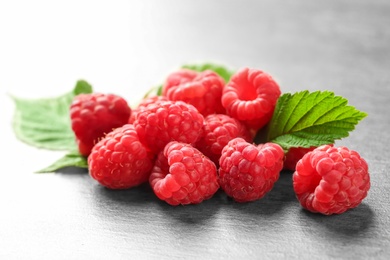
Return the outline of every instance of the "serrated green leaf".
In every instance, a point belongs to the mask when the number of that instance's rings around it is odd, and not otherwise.
[[[226,83],[229,82],[230,79],[234,72],[224,66],[212,63],[206,63],[202,64],[186,64],[181,67],[184,68],[189,69],[201,72],[207,70],[211,70],[215,72],[224,79]]]
[[[76,146],[73,133],[71,129],[69,113],[69,108],[74,96],[83,93],[92,93],[92,87],[85,81],[81,80],[76,83],[75,88],[70,92],[54,98],[30,99],[24,99],[12,96],[10,97],[14,100],[15,106],[14,116],[12,124],[14,132],[18,139],[30,145],[40,148],[52,150],[74,150]]]
[[[76,152],[72,152],[67,154],[63,157],[56,161],[54,163],[47,167],[38,171],[35,172],[38,173],[48,173],[55,172],[63,168],[67,167],[71,167],[88,168],[88,165],[87,158],[83,156]]]
[[[292,147],[306,147],[317,146],[325,144],[334,143],[334,141],[348,136],[350,132],[354,130],[356,126],[367,114],[358,110],[352,106],[348,105],[348,101],[344,98],[340,96],[335,96],[334,92],[326,91],[318,91],[312,92],[306,91],[302,91],[292,94],[288,93],[284,94],[279,98],[272,118],[268,127],[268,131],[267,140],[277,143],[287,150]]]

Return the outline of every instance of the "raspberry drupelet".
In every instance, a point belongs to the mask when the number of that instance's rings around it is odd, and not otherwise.
[[[295,171],[298,161],[307,153],[314,150],[314,149],[318,147],[319,146],[312,146],[307,148],[301,147],[293,147],[289,149],[285,155],[284,164],[284,169],[286,170]],[[333,144],[330,144],[328,145],[333,146]]]
[[[292,171],[295,171],[297,162],[307,153],[315,149],[316,147],[314,146],[312,147],[307,148],[299,147],[293,147],[289,149],[285,156],[284,165],[284,169]]]

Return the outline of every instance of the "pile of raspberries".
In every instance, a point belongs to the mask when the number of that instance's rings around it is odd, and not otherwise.
[[[258,144],[254,144],[254,137],[270,120],[281,92],[279,85],[270,75],[260,69],[242,68],[233,74],[229,82],[225,82],[221,76],[210,70],[200,72],[187,69],[180,69],[168,75],[162,87],[162,94],[145,97],[137,107],[131,108],[125,99],[118,95],[100,93],[80,94],[75,97],[70,108],[71,124],[80,154],[87,156],[90,176],[102,185],[110,189],[128,189],[145,183],[149,184],[157,197],[171,205],[197,204],[211,197],[221,188],[227,196],[240,203],[258,200],[265,196],[273,187],[283,169],[293,171],[293,186],[298,200],[304,209],[326,215],[342,213],[359,205],[366,196],[370,186],[370,181],[367,163],[357,152],[344,147],[335,147],[331,144],[318,147],[304,148],[293,148],[286,152],[277,144],[271,142]]]

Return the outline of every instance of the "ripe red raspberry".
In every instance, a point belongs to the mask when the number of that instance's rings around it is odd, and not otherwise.
[[[171,205],[176,205],[197,204],[212,197],[219,188],[216,165],[211,160],[203,155],[199,150],[188,144],[173,141],[167,144],[163,151],[160,152],[150,175],[149,182],[153,190],[157,197]]]
[[[260,129],[270,121],[277,101],[281,93],[280,88],[276,81],[268,74],[260,70],[247,68],[243,68],[237,72],[232,76],[230,81],[223,90],[222,99],[222,105],[226,108],[227,114],[243,122],[255,130]]]
[[[91,93],[89,94],[82,94],[75,96],[71,104],[70,109],[71,126],[76,138],[78,145],[80,154],[87,156],[90,154],[92,148],[98,141],[101,138],[106,134],[116,128],[122,126],[128,122],[131,112],[131,110],[126,100],[118,95],[98,93]]]
[[[201,134],[204,120],[203,116],[199,113],[195,107],[182,101],[162,101],[155,103],[149,104],[146,108],[141,111],[137,112],[134,124],[136,130],[139,136],[140,140],[156,154],[163,150],[166,144],[172,141],[177,141],[185,143],[194,144],[199,138]]]
[[[294,147],[289,149],[285,156],[284,165],[284,169],[288,170],[295,171],[297,162],[307,153],[315,149],[316,147],[314,146],[309,148],[299,147]]]
[[[133,109],[131,115],[129,119],[129,123],[134,123],[136,116],[136,114],[144,109],[150,104],[158,103],[159,102],[169,100],[164,96],[151,96],[144,99],[139,103],[137,107]]]
[[[284,165],[284,169],[288,170],[295,171],[297,162],[307,153],[314,150],[318,146],[313,146],[308,148],[300,147],[296,147],[290,148],[286,154],[285,153]],[[332,146],[334,145],[332,144],[328,144]]]
[[[329,145],[325,145],[319,147],[308,153],[297,163],[296,170],[293,175],[293,186],[297,197],[302,207],[312,212],[319,213],[326,215],[337,214],[341,214],[349,209],[357,207],[366,196],[370,186],[370,178],[366,161],[356,152],[345,147],[334,147]]]
[[[282,148],[278,145],[274,143],[268,143],[256,145],[247,142],[241,138],[234,138],[224,148],[220,159],[219,178],[221,187],[225,192],[229,196],[238,202],[247,202],[256,200],[261,198],[273,188],[275,182],[278,180],[280,172],[283,166],[283,161],[284,153]]]
[[[246,126],[236,119],[224,114],[212,114],[205,117],[203,129],[203,133],[201,137],[195,146],[198,149],[204,154],[210,158],[216,165],[219,165],[219,159],[221,155],[222,150],[227,143],[234,138],[239,137],[244,139],[249,142],[251,142],[253,138]]]
[[[91,153],[88,158],[88,163],[90,176],[104,186],[111,189],[127,189],[141,184],[147,182],[153,165],[153,155],[149,152],[147,150],[139,140],[138,136],[132,124],[127,124],[115,129],[109,133],[94,146]]]
[[[168,76],[164,85],[163,86],[163,96],[166,96],[170,100],[176,101],[180,100],[193,105],[204,116],[215,113],[220,113],[225,114],[225,110],[222,105],[221,101],[222,91],[225,84],[224,80],[215,72],[208,70],[201,72],[199,72],[187,69],[182,69],[172,73]]]

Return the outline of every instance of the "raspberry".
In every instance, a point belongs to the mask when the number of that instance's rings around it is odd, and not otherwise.
[[[288,170],[295,171],[297,162],[307,153],[314,150],[318,146],[313,146],[308,148],[300,147],[291,147],[285,155],[284,165],[284,169]],[[334,145],[332,144],[328,144],[332,146]]]
[[[163,96],[166,96],[170,100],[176,101],[180,100],[190,104],[197,108],[200,113],[205,116],[215,113],[220,113],[225,114],[225,110],[222,105],[221,101],[222,91],[225,84],[224,80],[215,72],[208,70],[202,72],[198,72],[187,69],[182,69],[170,74],[167,78],[163,88]]]
[[[144,109],[150,104],[158,103],[159,102],[168,100],[166,97],[162,96],[150,96],[152,97],[148,97],[142,100],[134,110],[133,108],[131,115],[129,119],[129,123],[134,123],[136,116],[136,114]]]
[[[203,128],[203,133],[200,139],[196,144],[195,147],[208,157],[217,165],[219,164],[219,160],[223,147],[232,139],[237,137],[241,137],[247,141],[252,141],[252,137],[249,131],[246,126],[239,121],[227,115],[221,114],[212,114],[205,117],[205,122]]]
[[[226,108],[227,114],[243,122],[255,130],[260,129],[270,121],[277,101],[281,93],[280,87],[274,79],[268,74],[260,70],[244,68],[237,72],[232,76],[230,81],[223,90],[222,99],[222,105]]]
[[[173,141],[168,143],[165,147],[163,151],[160,152],[150,175],[149,182],[153,190],[157,197],[171,205],[176,205],[197,204],[212,197],[219,188],[217,176],[217,170],[215,164],[208,158],[203,155],[199,150],[188,144]]]
[[[229,196],[238,202],[247,202],[256,200],[261,198],[273,188],[275,182],[278,180],[280,172],[283,166],[283,161],[284,153],[282,148],[278,145],[274,143],[268,143],[256,145],[247,142],[241,138],[232,139],[223,149],[220,160],[219,177],[221,187],[225,192]]]
[[[150,104],[145,108],[137,113],[134,123],[135,128],[139,136],[140,140],[156,154],[157,154],[164,149],[165,145],[171,141],[177,141],[185,143],[194,144],[199,138],[201,134],[204,120],[203,116],[199,113],[195,107],[182,101],[162,101],[160,102]]]
[[[94,146],[91,153],[88,158],[88,164],[91,177],[96,180],[102,185],[111,189],[127,189],[142,184],[148,180],[153,165],[152,154],[142,145],[132,124],[127,124],[118,128],[117,128],[108,134]]]
[[[80,153],[85,156],[89,155],[93,146],[106,134],[116,128],[122,126],[127,123],[131,114],[131,110],[126,100],[119,96],[113,94],[91,93],[89,94],[78,94],[73,100],[70,109],[71,126],[76,138]]]
[[[295,171],[296,165],[299,160],[307,153],[315,149],[316,147],[314,146],[309,148],[299,147],[293,147],[289,149],[285,156],[284,165],[284,169],[288,170]]]
[[[349,209],[357,207],[366,196],[370,187],[370,178],[366,161],[356,152],[345,147],[334,147],[329,145],[325,145],[319,147],[308,153],[297,163],[296,170],[293,175],[293,185],[296,196],[303,208],[315,213],[321,213],[325,215],[337,214],[341,214]]]

